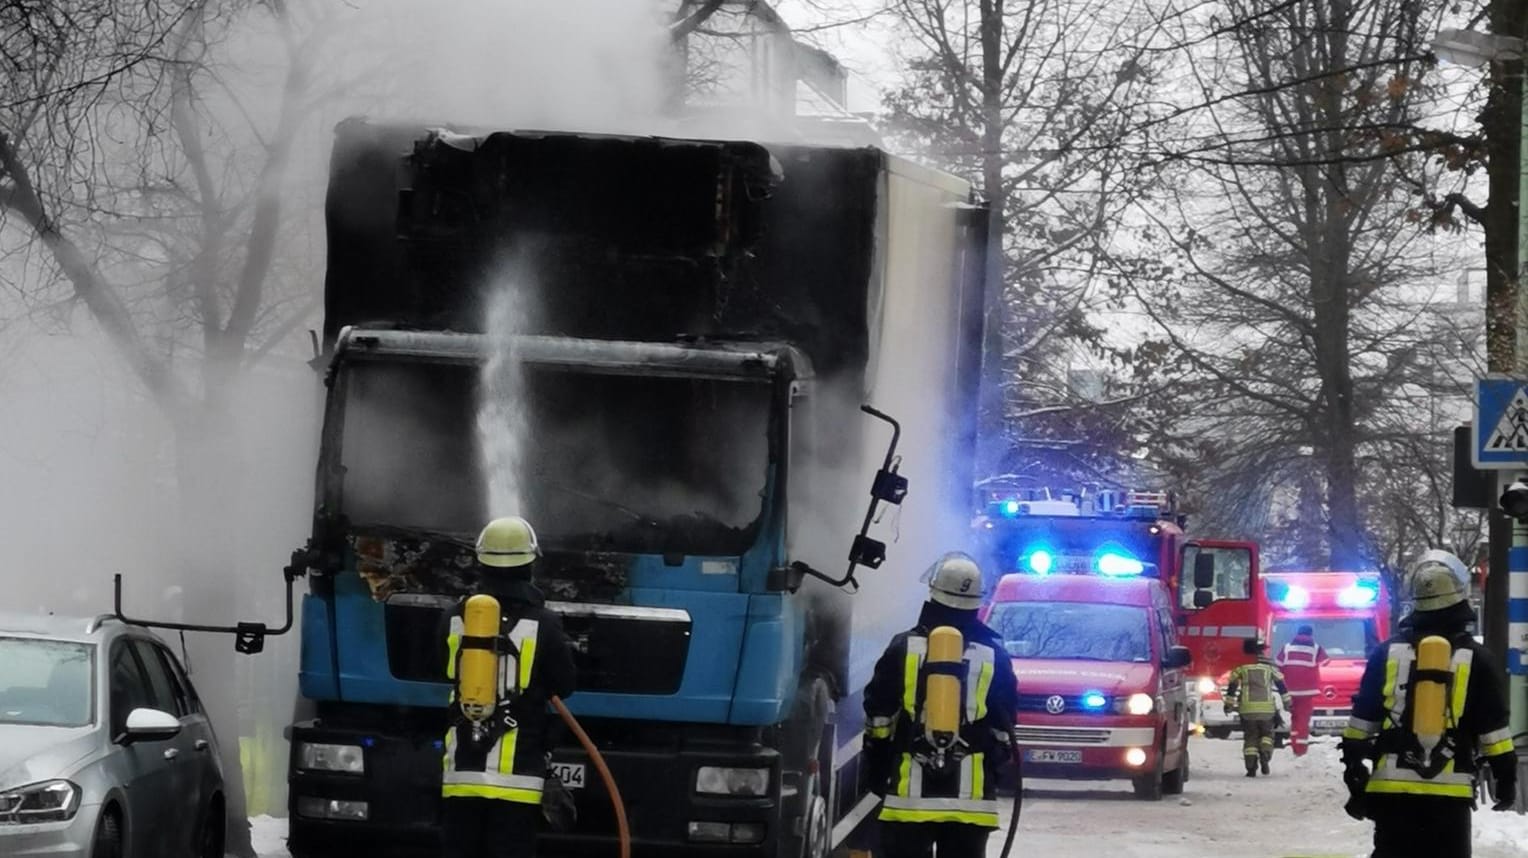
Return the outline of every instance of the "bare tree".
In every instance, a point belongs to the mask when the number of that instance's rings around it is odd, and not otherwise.
[[[1130,445],[1129,420],[1137,393],[1106,372],[1104,385],[1083,385],[1091,395],[1081,395],[1071,373],[1076,362],[1103,368],[1103,357],[1124,363],[1129,353],[1113,350],[1091,315],[1100,305],[1098,252],[1151,177],[1139,169],[1139,155],[1123,145],[1134,124],[1149,113],[1152,82],[1144,47],[1134,43],[1144,21],[1138,7],[1085,0],[1041,0],[1023,4],[997,0],[900,0],[894,6],[917,44],[903,85],[888,98],[893,128],[903,146],[948,169],[971,178],[993,209],[987,235],[1000,292],[989,306],[988,387],[1001,393],[983,404],[984,467],[990,470],[1018,467],[1031,439],[1083,443],[1069,448],[1083,466],[1090,457],[1105,467]]]
[[[1399,480],[1424,483],[1438,474],[1437,443],[1446,421],[1418,422],[1416,414],[1437,413],[1438,402],[1461,402],[1465,374],[1432,348],[1449,322],[1432,308],[1429,281],[1455,262],[1441,243],[1415,225],[1415,194],[1398,176],[1439,170],[1419,153],[1406,153],[1395,130],[1415,125],[1433,96],[1419,84],[1424,58],[1417,44],[1431,32],[1441,10],[1414,0],[1297,0],[1272,9],[1231,1],[1225,11],[1242,24],[1189,57],[1202,109],[1165,147],[1180,169],[1140,237],[1171,252],[1171,261],[1132,271],[1138,298],[1175,358],[1174,410],[1184,416],[1162,446],[1210,502],[1211,519],[1224,529],[1292,535],[1285,547],[1307,564],[1353,568],[1395,557],[1403,535],[1380,525],[1382,491]],[[1440,532],[1447,511],[1426,530]]]

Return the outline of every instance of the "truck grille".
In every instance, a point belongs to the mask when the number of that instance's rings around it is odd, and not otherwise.
[[[1018,726],[1016,729],[1017,739],[1020,744],[1066,745],[1103,745],[1108,743],[1112,732],[1108,729],[1082,728],[1059,728]]]
[[[579,690],[635,694],[673,694],[679,690],[687,660],[692,624],[689,614],[683,610],[611,605],[549,602],[547,607],[559,613],[574,652]],[[386,637],[390,671],[395,678],[417,681],[446,682],[445,612],[454,606],[455,599],[417,594],[402,594],[389,598],[385,606]]]

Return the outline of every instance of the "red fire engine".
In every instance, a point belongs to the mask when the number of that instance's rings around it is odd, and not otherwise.
[[[992,586],[1004,575],[1016,572],[1043,575],[1063,573],[1153,577],[1164,581],[1172,595],[1178,635],[1192,653],[1189,713],[1197,725],[1199,695],[1214,685],[1214,678],[1246,661],[1241,642],[1257,633],[1263,600],[1256,545],[1251,542],[1196,540],[1185,537],[1186,516],[1179,514],[1172,493],[1153,491],[1054,491],[1043,488],[1010,488],[988,484],[975,523],[984,568]]]

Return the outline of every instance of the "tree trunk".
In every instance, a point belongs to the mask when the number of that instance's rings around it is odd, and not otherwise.
[[[980,35],[982,55],[982,193],[991,207],[987,228],[987,287],[984,300],[985,323],[982,395],[979,410],[978,446],[979,476],[993,473],[1006,461],[1011,448],[1006,420],[1006,384],[1008,369],[1004,356],[1007,327],[1005,308],[1004,247],[1006,196],[1002,173],[1005,160],[1003,149],[1003,104],[1001,54],[1004,31],[1001,0],[980,0]]]

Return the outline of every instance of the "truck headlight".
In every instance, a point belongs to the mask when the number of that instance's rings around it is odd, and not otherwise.
[[[767,794],[770,782],[770,770],[766,768],[745,768],[702,766],[697,771],[695,790],[698,794],[709,795],[760,797]]]
[[[1218,688],[1213,678],[1205,676],[1197,678],[1196,686],[1198,693],[1202,696],[1208,695],[1214,692]]]
[[[298,768],[307,770],[335,772],[351,774],[365,774],[364,749],[360,745],[301,742],[298,748]]]
[[[1155,709],[1155,699],[1150,695],[1143,693],[1136,693],[1129,696],[1125,703],[1125,711],[1131,715],[1148,715]]]
[[[65,821],[74,817],[79,807],[80,792],[77,786],[66,780],[50,780],[20,787],[0,793],[0,825]]]

